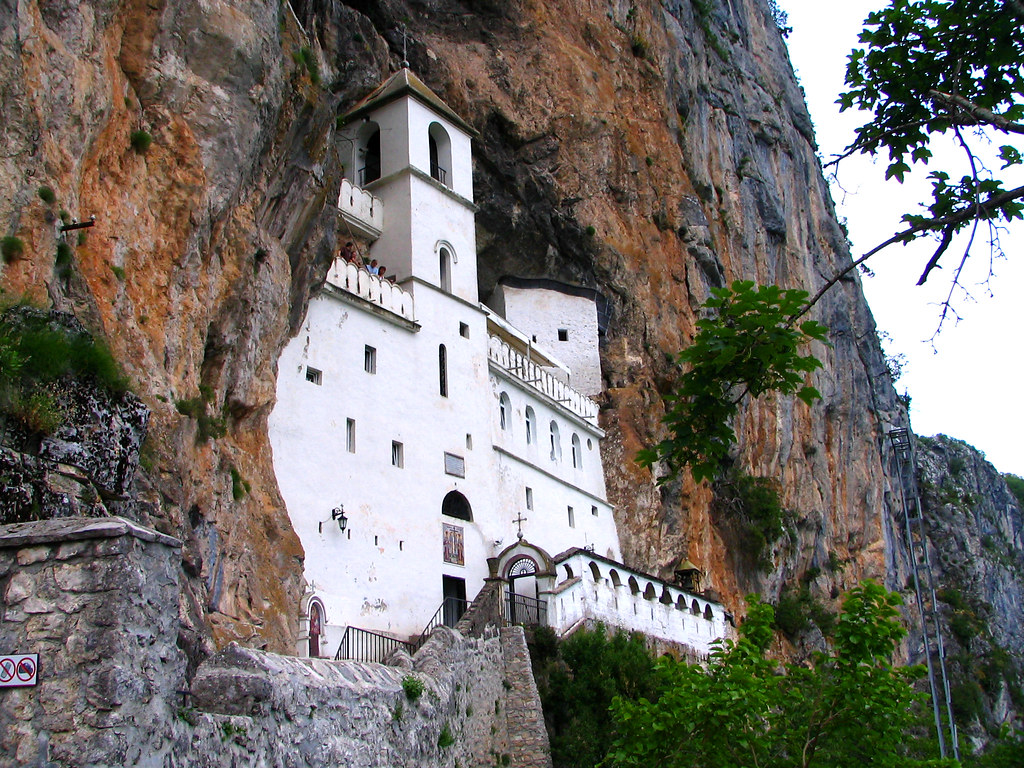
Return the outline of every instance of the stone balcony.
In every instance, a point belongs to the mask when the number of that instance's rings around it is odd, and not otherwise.
[[[489,340],[488,355],[490,361],[508,373],[574,413],[586,421],[597,426],[598,408],[597,403],[559,379],[543,366],[539,365],[498,337],[492,335]]]
[[[347,231],[357,237],[373,241],[380,237],[383,229],[383,221],[384,207],[382,201],[377,197],[355,185],[349,179],[343,179],[338,201],[338,207]]]
[[[415,322],[415,314],[413,296],[399,286],[370,274],[366,269],[337,258],[328,273],[326,283],[347,293],[358,297],[374,305],[390,312],[410,322]]]

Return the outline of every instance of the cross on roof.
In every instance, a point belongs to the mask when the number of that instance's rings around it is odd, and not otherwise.
[[[409,68],[409,65],[407,53],[407,40],[408,36],[407,32],[407,28],[405,24],[403,24],[401,29],[402,33],[403,47],[403,58],[401,64],[401,68]]]
[[[518,528],[517,536],[520,540],[523,538],[522,527],[522,523],[528,519],[522,516],[521,512],[519,512],[517,518],[513,519],[513,522],[517,524]]]

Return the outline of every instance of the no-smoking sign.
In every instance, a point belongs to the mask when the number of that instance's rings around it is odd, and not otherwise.
[[[38,654],[16,654],[12,655],[0,655],[0,687],[35,686],[38,680]]]

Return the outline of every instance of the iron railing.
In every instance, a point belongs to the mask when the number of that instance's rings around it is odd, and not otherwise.
[[[506,623],[510,625],[537,626],[545,626],[547,622],[547,601],[510,592],[506,592],[504,604],[505,613],[503,617]]]
[[[413,653],[421,647],[433,629],[443,625],[454,629],[468,608],[471,603],[463,598],[447,597],[415,640],[410,645],[410,652]]]
[[[345,631],[334,660],[353,660],[357,661],[382,663],[387,656],[398,648],[410,649],[410,643],[385,635],[356,627],[348,626]]]
[[[438,181],[447,187],[446,175],[447,177],[447,170],[432,161],[430,173],[431,177]]]

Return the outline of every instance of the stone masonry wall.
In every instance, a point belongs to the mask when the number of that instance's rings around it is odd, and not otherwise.
[[[128,765],[143,764],[144,756],[169,748],[171,733],[163,724],[182,697],[177,692],[185,673],[185,658],[177,646],[180,542],[120,518],[74,518],[12,525],[0,527],[0,591],[4,601],[0,632],[0,650],[7,653],[39,653],[39,684],[33,688],[0,688],[0,767]]]
[[[477,610],[478,620],[463,622],[473,637],[439,626],[414,657],[399,652],[388,665],[293,658],[232,645],[199,665],[189,687],[185,654],[178,646],[179,541],[118,518],[76,518],[0,526],[0,592],[4,601],[0,630],[0,652],[41,654],[38,687],[0,690],[0,768],[19,766],[219,766],[345,766],[349,768],[446,768],[499,765],[520,768],[551,766],[547,740],[523,630],[517,626],[499,631],[482,617],[494,610]],[[411,699],[402,683],[409,676],[423,682],[423,694]]]

